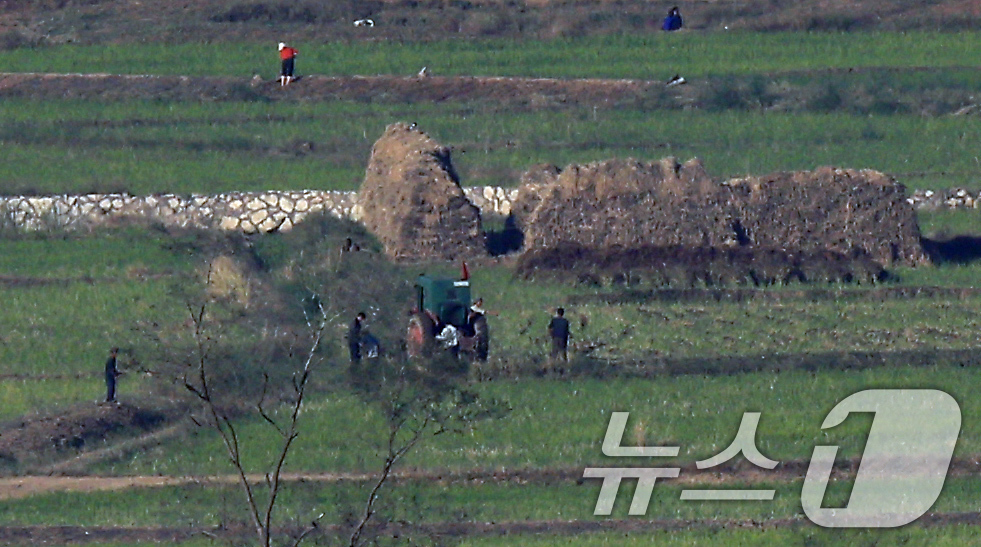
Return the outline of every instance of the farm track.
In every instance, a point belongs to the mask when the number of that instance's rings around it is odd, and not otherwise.
[[[233,485],[238,483],[238,475],[229,474],[213,476],[89,476],[31,475],[0,478],[0,500],[19,499],[51,492],[81,492],[114,491],[132,488],[152,488],[194,485],[202,486]],[[394,483],[421,482],[435,482],[443,485],[452,484],[478,485],[485,484],[531,484],[548,485],[558,483],[584,484],[583,467],[492,470],[479,469],[465,470],[410,470],[394,474],[391,479]],[[804,479],[809,463],[804,460],[782,461],[772,470],[763,470],[747,464],[717,466],[708,470],[698,470],[694,464],[682,464],[679,478],[663,479],[664,484],[703,485],[726,485],[764,483],[784,483]],[[282,476],[283,482],[332,484],[346,482],[363,482],[377,479],[377,475],[370,473],[287,473]],[[947,477],[971,476],[981,472],[981,457],[955,458],[950,465]],[[848,480],[857,472],[860,460],[854,459],[837,463],[831,476],[835,480]],[[249,475],[250,482],[262,483],[264,475]]]
[[[476,101],[512,110],[583,106],[613,108],[619,105],[666,100],[681,108],[691,106],[698,96],[713,84],[707,78],[690,78],[685,86],[672,88],[666,96],[665,82],[633,79],[504,77],[500,76],[336,76],[306,75],[284,88],[275,81],[263,80],[259,77],[156,75],[137,75],[93,73],[0,73],[0,98],[28,97],[38,99],[124,100],[145,99],[180,101],[239,101],[252,102],[342,100],[396,104]],[[829,69],[772,73],[767,77],[835,76],[898,71],[888,67],[864,67],[853,69]],[[906,67],[903,72],[934,72],[940,69],[926,67]],[[800,102],[796,92],[788,92],[785,100]],[[959,70],[981,70],[977,67],[953,67]]]
[[[352,76],[346,77],[306,76],[284,89],[276,82],[236,77],[201,77],[144,75],[19,73],[0,73],[0,97],[23,97],[87,99],[114,99],[166,98],[170,100],[362,100],[379,100],[392,103],[467,100],[505,100],[510,104],[523,101],[554,99],[565,104],[571,103],[605,104],[640,99],[663,87],[663,83],[638,80],[572,79],[501,77],[446,77]]]

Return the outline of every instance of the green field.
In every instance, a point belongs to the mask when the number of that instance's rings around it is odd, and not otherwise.
[[[981,53],[977,32],[759,33],[733,32],[666,35],[633,35],[561,39],[545,41],[478,40],[417,43],[378,42],[293,44],[302,51],[297,63],[304,74],[333,75],[415,74],[421,66],[429,66],[436,75],[461,75],[526,76],[568,78],[669,78],[675,71],[692,76],[871,67],[964,67]],[[21,50],[0,53],[0,72],[40,72],[250,76],[274,71],[277,65],[268,44],[240,43],[207,48],[198,43],[174,44],[131,44],[80,46],[71,45],[36,48],[27,56]]]
[[[568,165],[619,156],[651,160],[670,155],[702,158],[713,175],[722,178],[831,165],[875,169],[890,173],[911,188],[944,188],[975,183],[979,167],[973,144],[980,137],[972,117],[943,115],[968,104],[981,85],[981,73],[963,65],[978,54],[977,35],[968,33],[730,34],[605,38],[535,42],[395,44],[389,43],[313,45],[304,60],[308,74],[412,74],[423,64],[440,74],[576,78],[626,78],[660,81],[678,72],[700,83],[695,98],[702,108],[690,110],[664,94],[617,107],[552,103],[536,107],[482,102],[390,103],[383,95],[350,101],[271,102],[253,94],[220,102],[168,101],[153,97],[118,101],[6,99],[0,105],[0,192],[7,194],[125,191],[135,194],[314,188],[352,190],[359,185],[372,143],[390,122],[410,120],[456,151],[454,159],[465,185],[516,185],[521,173],[538,162]],[[248,77],[261,70],[264,51],[245,43],[216,49],[187,45],[66,46],[39,48],[29,56],[0,50],[0,71],[213,75]],[[834,70],[863,68],[846,76]]]
[[[497,109],[466,104],[378,106],[346,102],[306,104],[181,103],[168,106],[150,102],[97,103],[7,100],[0,104],[0,120],[15,118],[0,131],[5,146],[0,151],[0,192],[55,194],[117,191],[139,195],[155,193],[215,193],[229,191],[305,189],[356,190],[360,184],[373,141],[394,121],[413,120],[439,141],[455,148],[454,161],[464,185],[516,186],[522,173],[537,163],[565,165],[625,156],[650,161],[671,155],[683,160],[700,157],[713,177],[728,178],[787,170],[807,170],[826,165],[876,169],[893,175],[909,188],[938,189],[975,183],[979,167],[973,145],[981,136],[971,117],[924,118],[910,113],[867,117],[838,113],[689,112],[626,107],[615,111],[574,108],[524,112],[505,116]],[[313,152],[299,155],[294,151],[303,143],[312,143]],[[63,127],[77,127],[68,137]]]
[[[203,193],[271,189],[358,189],[372,144],[390,122],[412,121],[452,150],[463,184],[516,186],[522,172],[539,162],[567,165],[617,157],[703,159],[711,175],[722,178],[831,165],[884,170],[912,189],[976,187],[981,168],[975,144],[981,140],[976,115],[949,116],[963,98],[981,92],[981,71],[968,65],[981,54],[979,33],[757,33],[735,32],[526,41],[299,43],[303,75],[413,74],[424,64],[439,76],[462,75],[663,80],[677,72],[700,82],[694,109],[665,94],[617,105],[550,102],[539,106],[473,101],[395,103],[378,96],[355,100],[267,101],[251,94],[223,101],[37,99],[5,96],[0,103],[0,193]],[[819,427],[828,410],[849,395],[870,388],[934,388],[949,392],[960,404],[963,423],[954,458],[967,467],[981,456],[980,372],[965,359],[981,342],[981,267],[974,261],[901,269],[886,284],[757,288],[764,295],[823,288],[839,296],[681,302],[569,303],[570,299],[622,290],[515,278],[507,261],[472,265],[474,291],[491,309],[492,359],[471,373],[472,390],[509,408],[504,418],[477,422],[472,430],[428,440],[407,456],[397,469],[424,475],[385,486],[378,521],[417,524],[593,521],[598,482],[541,477],[509,481],[432,478],[449,472],[578,472],[589,465],[614,465],[600,450],[611,411],[632,412],[625,442],[682,447],[665,465],[690,465],[719,453],[732,440],[743,412],[762,411],[756,446],[779,462],[806,463],[815,444],[838,444],[842,460],[859,458],[871,420],[859,417],[827,432]],[[123,346],[121,397],[124,402],[172,413],[173,434],[143,441],[144,431],[121,430],[77,453],[50,448],[31,461],[0,460],[4,474],[47,473],[50,465],[69,462],[71,473],[90,476],[212,476],[232,473],[214,430],[191,426],[179,383],[161,373],[159,346],[190,355],[188,295],[200,290],[209,259],[224,253],[241,262],[253,292],[246,304],[226,294],[216,318],[229,323],[218,341],[242,392],[255,393],[263,371],[293,363],[276,344],[279,334],[301,326],[315,286],[331,315],[288,473],[374,473],[380,469],[387,434],[379,406],[349,389],[343,334],[353,312],[368,309],[372,326],[387,342],[402,333],[404,309],[396,297],[418,271],[456,272],[459,264],[415,264],[399,270],[369,256],[347,266],[331,261],[350,226],[334,222],[323,233],[281,234],[231,242],[181,230],[134,226],[68,234],[0,232],[0,420],[10,432],[24,421],[92,408],[103,395],[102,368],[109,346]],[[682,484],[661,483],[646,518],[668,521],[679,530],[486,534],[469,537],[409,537],[405,543],[477,547],[581,545],[978,545],[976,525],[943,521],[891,530],[828,531],[806,523],[799,507],[800,476],[748,482],[779,490],[773,503],[685,503],[677,500]],[[237,485],[207,483],[98,492],[56,492],[0,501],[0,525],[205,528],[246,522]],[[108,72],[241,78],[272,75],[267,44],[242,43],[207,49],[196,44],[65,45],[0,51],[0,72]],[[371,484],[364,479],[289,481],[276,517],[282,526],[303,525],[322,511],[325,526],[354,523]],[[274,456],[276,434],[243,397],[235,416],[247,470],[264,474]],[[561,304],[573,322],[574,360],[562,370],[544,371],[548,317]],[[947,516],[981,511],[975,480],[969,473],[950,477],[932,512]],[[921,229],[930,238],[981,234],[976,210],[919,214]],[[729,358],[745,363],[795,355],[804,365],[750,371],[711,364]],[[964,288],[964,292],[877,300],[871,290],[921,287]],[[849,351],[882,359],[878,366],[842,367],[835,360]],[[612,519],[624,519],[631,486],[623,488]],[[290,398],[267,407],[271,418],[284,419]],[[842,503],[850,485],[835,481],[829,499]],[[932,358],[926,365],[901,362],[915,352]],[[186,546],[213,545],[196,537]]]

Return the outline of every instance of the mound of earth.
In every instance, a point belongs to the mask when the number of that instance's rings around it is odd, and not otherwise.
[[[876,171],[829,168],[715,182],[697,159],[681,165],[671,156],[658,162],[613,160],[567,167],[549,181],[537,167],[520,190],[514,209],[524,233],[526,258],[522,267],[525,273],[535,269],[578,268],[593,260],[598,265],[589,269],[648,267],[658,269],[669,263],[690,263],[693,276],[707,280],[733,276],[765,280],[875,278],[882,266],[927,263],[913,207],[906,201],[904,186]],[[746,263],[733,273],[719,276],[706,272],[705,253],[715,253],[708,262]],[[825,261],[827,272],[807,275],[803,262]],[[840,265],[843,260],[859,260],[854,272],[842,273]],[[880,267],[871,270],[865,261],[875,261]],[[567,258],[556,258],[563,252],[573,253]],[[755,259],[761,266],[751,266]]]
[[[445,259],[485,255],[485,242],[479,210],[465,197],[450,159],[450,149],[441,145],[413,125],[397,123],[389,126],[373,147],[363,183],[358,195],[362,223],[384,244],[386,254],[395,259],[406,260]]]
[[[165,420],[165,416],[161,413],[124,404],[79,405],[59,415],[28,418],[5,424],[0,434],[0,462],[11,464],[34,462],[62,454],[76,453],[103,441],[112,434],[135,430],[145,431],[155,428]]]

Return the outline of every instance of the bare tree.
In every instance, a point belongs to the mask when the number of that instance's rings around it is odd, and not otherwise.
[[[388,429],[385,444],[385,456],[380,473],[370,490],[358,522],[353,528],[349,540],[349,547],[357,547],[365,543],[367,528],[377,513],[376,506],[383,488],[391,478],[399,461],[427,440],[448,433],[459,433],[471,429],[478,420],[502,416],[506,409],[495,401],[487,402],[468,389],[466,368],[460,369],[455,360],[438,358],[427,362],[415,362],[397,358],[375,365],[376,375],[370,384],[355,384],[359,392],[370,402],[380,404]]]
[[[213,299],[205,299],[204,303],[186,304],[189,319],[185,323],[189,330],[190,345],[170,344],[154,334],[157,345],[167,354],[163,359],[178,365],[178,387],[200,403],[203,417],[194,421],[199,425],[213,429],[220,438],[225,455],[238,478],[250,522],[260,547],[270,547],[273,540],[276,507],[283,484],[283,468],[300,432],[300,417],[312,374],[320,360],[318,351],[329,328],[338,323],[339,315],[328,311],[319,299],[313,297],[316,312],[306,318],[309,338],[295,338],[304,342],[301,350],[290,354],[296,367],[284,390],[278,388],[285,383],[272,377],[265,371],[273,369],[261,359],[260,369],[245,372],[261,378],[261,391],[228,383],[229,365],[239,366],[224,350],[237,339],[226,331],[227,321],[237,314]],[[436,359],[424,362],[408,361],[402,355],[371,360],[366,370],[352,369],[344,388],[353,390],[369,405],[380,409],[387,426],[383,450],[384,460],[348,538],[350,547],[358,547],[370,541],[371,524],[378,520],[378,503],[399,462],[428,439],[444,434],[468,430],[479,420],[500,415],[501,407],[495,404],[488,405],[468,388],[467,368],[454,359]],[[244,412],[253,412],[277,434],[279,441],[272,461],[261,479],[250,473],[242,456],[245,441],[240,437],[236,424]],[[318,531],[322,514],[292,538],[292,545],[296,547]],[[278,419],[267,407],[272,401],[288,401],[288,416]],[[240,402],[244,398],[256,402],[245,409]]]
[[[219,398],[215,388],[212,367],[212,351],[221,338],[211,331],[208,319],[208,304],[187,305],[193,331],[194,355],[181,379],[184,387],[201,403],[206,417],[206,422],[220,437],[228,460],[235,470],[246,501],[250,519],[261,547],[270,547],[272,538],[273,517],[282,483],[282,473],[285,462],[299,433],[299,417],[318,350],[328,323],[328,315],[323,306],[319,306],[319,317],[307,321],[312,335],[301,366],[292,376],[290,410],[287,418],[280,423],[265,408],[269,387],[269,375],[264,373],[261,395],[253,410],[278,433],[280,441],[271,471],[266,473],[264,481],[268,490],[267,496],[262,500],[255,494],[259,481],[251,480],[242,459],[242,445],[232,415]]]

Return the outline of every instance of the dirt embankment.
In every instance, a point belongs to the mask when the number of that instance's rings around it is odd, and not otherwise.
[[[11,465],[35,465],[45,461],[71,456],[105,443],[107,439],[120,432],[149,431],[160,426],[167,419],[163,413],[126,404],[101,404],[97,405],[79,405],[61,413],[49,416],[29,417],[3,425],[0,435],[0,463]]]

